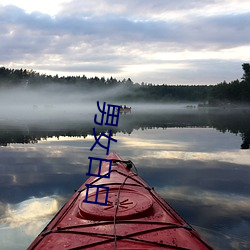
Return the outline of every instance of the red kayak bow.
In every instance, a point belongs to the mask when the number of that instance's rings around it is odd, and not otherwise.
[[[125,161],[115,153],[110,153],[106,159],[112,160],[111,170],[109,172],[109,164],[103,161],[101,167],[96,170],[93,174],[98,176],[92,176],[76,191],[72,197],[38,236],[28,249],[101,249],[105,250],[110,249],[144,249],[190,249],[194,250],[203,249],[212,249],[189,224],[174,211],[172,207],[168,204],[146,183],[131,169],[133,165],[131,161]],[[109,188],[106,205],[92,204],[104,200],[107,194],[106,189],[96,189],[91,186],[96,185]],[[105,178],[109,175],[110,172],[110,178]],[[99,177],[100,173],[104,178]]]

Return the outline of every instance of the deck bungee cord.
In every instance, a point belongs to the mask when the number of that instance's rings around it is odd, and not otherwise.
[[[117,241],[116,224],[116,219],[118,210],[120,203],[120,192],[122,188],[125,184],[126,180],[130,177],[134,175],[138,175],[138,172],[133,162],[129,160],[130,161],[125,161],[117,160],[119,161],[114,161],[114,163],[118,162],[123,163],[125,163],[127,168],[131,169],[133,167],[135,168],[137,173],[136,174],[131,171],[130,173],[129,171],[126,177],[119,187],[118,192],[116,203],[116,206],[114,216],[114,249],[117,250]]]
[[[99,177],[89,178],[74,194],[70,200],[56,215],[31,245],[28,249],[42,249],[46,248],[59,249],[64,248],[73,250],[80,249],[100,249],[101,246],[105,249],[147,249],[200,249],[212,249],[188,223],[167,203],[145,182],[138,175],[138,171],[132,161],[124,161],[114,153],[108,158],[112,160],[112,168],[110,172],[110,179]],[[107,205],[99,205],[83,203],[86,192],[86,188],[85,183],[105,186],[109,188],[109,194]],[[109,175],[104,163],[102,172],[102,176]],[[95,189],[90,190],[92,196]]]

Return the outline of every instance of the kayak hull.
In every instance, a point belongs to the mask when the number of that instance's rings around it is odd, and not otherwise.
[[[92,176],[77,190],[71,198],[37,237],[28,249],[114,249],[195,249],[212,249],[189,224],[174,211],[172,207],[168,204],[145,182],[134,172],[131,169],[131,162],[127,162],[115,153],[108,154],[107,160],[112,160],[111,172],[107,162],[102,162],[101,171],[98,167],[93,174],[96,175],[100,174],[105,177]],[[106,205],[92,204],[96,202],[103,202],[107,194],[106,189],[86,188],[89,184],[109,188]],[[88,198],[86,203],[86,193]],[[110,177],[106,178],[110,173]],[[97,193],[98,197],[96,201]]]

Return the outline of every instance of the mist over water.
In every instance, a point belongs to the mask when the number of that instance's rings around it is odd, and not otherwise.
[[[228,130],[236,134],[240,133],[244,141],[242,145],[245,149],[249,147],[250,137],[250,133],[247,124],[250,124],[250,109],[244,109],[208,109],[198,108],[198,103],[150,103],[145,100],[145,102],[132,102],[128,97],[125,101],[120,97],[125,94],[129,96],[130,92],[123,86],[118,86],[108,90],[88,89],[79,88],[75,86],[68,86],[64,84],[53,84],[42,87],[30,88],[24,86],[18,88],[0,89],[0,135],[2,139],[1,145],[5,145],[9,142],[21,142],[23,137],[28,138],[32,141],[42,138],[46,138],[48,133],[45,131],[50,131],[50,136],[72,135],[72,128],[75,136],[85,136],[92,133],[92,129],[95,125],[94,120],[95,113],[100,118],[101,115],[96,104],[99,100],[101,109],[103,103],[131,107],[131,112],[121,112],[119,126],[111,128],[114,133],[122,131],[129,134],[135,129],[139,127],[173,127],[177,126],[184,127],[202,127],[207,126],[215,128],[221,131]],[[11,140],[8,140],[8,135],[3,131],[10,131],[13,135]],[[99,132],[109,129],[104,126],[99,128]],[[38,137],[37,130],[41,130]],[[14,135],[15,130],[20,132]]]
[[[94,110],[94,103],[92,100],[91,95],[83,93],[81,93],[66,87],[52,86],[54,87],[41,88],[32,90],[30,89],[5,89],[0,92],[0,111],[2,120],[7,119],[16,120],[30,121],[47,119],[51,120],[60,119],[67,119],[67,115],[73,118],[79,118],[81,115],[81,119],[85,115]]]
[[[53,85],[36,88],[0,89],[0,213],[0,239],[3,249],[22,249],[26,248],[62,205],[86,179],[90,149],[94,142],[93,127],[99,132],[112,130],[117,143],[111,143],[111,150],[118,152],[125,160],[131,159],[136,165],[140,176],[150,185],[192,225],[217,249],[246,249],[250,246],[249,237],[250,219],[247,213],[250,208],[249,193],[249,150],[241,150],[241,145],[244,140],[248,146],[250,122],[249,110],[211,109],[199,109],[196,103],[171,103],[165,104],[142,102],[132,102],[128,99],[119,99],[124,88],[115,88],[111,91],[85,90],[63,85]],[[104,101],[108,104],[132,106],[131,112],[120,114],[118,127],[98,126],[93,122],[96,113],[99,120],[101,115],[97,107],[97,100],[101,106]],[[92,153],[97,157],[103,157],[103,148],[96,148]],[[10,241],[15,234],[15,242]]]
[[[124,101],[119,100],[120,95],[128,94],[128,90],[125,88],[120,86],[110,90],[93,90],[87,91],[79,88],[63,85],[52,84],[48,86],[31,89],[26,87],[20,88],[0,89],[0,122],[25,122],[29,123],[36,122],[43,122],[47,121],[51,122],[63,120],[67,121],[72,120],[88,121],[93,118],[93,114],[99,112],[97,108],[97,101],[101,102],[101,108],[104,101],[108,104],[121,105],[129,107],[132,107],[133,112],[145,112],[152,111],[156,112],[167,111],[177,111],[180,109],[184,110],[187,104],[181,103],[168,104],[142,103],[133,103],[128,100]]]

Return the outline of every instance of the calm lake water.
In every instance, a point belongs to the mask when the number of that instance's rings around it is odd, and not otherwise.
[[[200,110],[196,108],[189,109],[182,105],[176,106],[163,106],[147,107],[134,105],[131,113],[121,114],[118,127],[111,127],[99,126],[94,123],[94,116],[98,111],[95,103],[88,111],[78,112],[70,110],[56,111],[51,107],[33,107],[22,115],[0,117],[0,239],[1,249],[25,249],[73,193],[87,178],[86,174],[88,170],[89,156],[105,158],[105,150],[97,146],[91,153],[90,149],[95,141],[92,132],[93,126],[100,132],[112,129],[117,143],[111,142],[110,151],[115,151],[126,160],[131,159],[136,166],[141,177],[151,186],[183,217],[216,249],[250,249],[250,152],[249,148],[250,136],[250,110]]]

